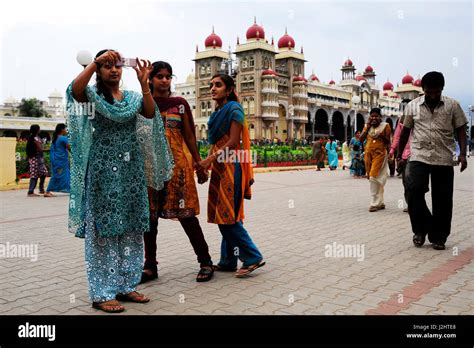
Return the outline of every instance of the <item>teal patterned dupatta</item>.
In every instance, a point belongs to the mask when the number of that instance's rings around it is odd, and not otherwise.
[[[95,87],[87,86],[86,91],[88,103],[79,103],[72,97],[72,82],[68,87],[66,92],[69,139],[71,150],[71,186],[69,208],[69,231],[78,235],[84,226],[85,220],[86,178],[88,168],[89,156],[94,134],[92,121],[97,113],[104,119],[118,123],[128,123],[136,118],[136,139],[138,140],[141,157],[140,162],[145,164],[143,169],[147,186],[160,190],[164,187],[165,181],[169,181],[173,174],[174,162],[172,154],[166,138],[161,115],[157,106],[155,104],[155,115],[153,119],[148,119],[140,115],[143,101],[142,95],[133,91],[124,91],[124,97],[123,101],[111,104],[104,100],[96,91]]]

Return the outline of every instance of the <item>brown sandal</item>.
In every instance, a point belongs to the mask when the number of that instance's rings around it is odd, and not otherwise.
[[[122,305],[116,300],[108,300],[110,301],[98,302],[94,302],[92,303],[92,307],[96,309],[101,310],[108,313],[116,313],[123,312],[126,308]]]
[[[136,292],[138,291],[134,291],[127,294],[118,294],[115,299],[125,302],[145,303],[149,302],[151,300],[148,298],[143,294]]]
[[[245,267],[247,268],[241,267],[235,274],[235,276],[238,278],[242,278],[248,276],[250,273],[263,266],[266,264],[264,261],[260,261],[259,263]]]

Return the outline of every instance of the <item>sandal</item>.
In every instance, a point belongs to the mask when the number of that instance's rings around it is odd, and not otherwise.
[[[141,281],[140,279],[140,284],[146,283],[147,282],[158,278],[158,272],[156,268],[155,270],[149,269],[144,269],[142,272]],[[147,271],[151,271],[151,273],[145,272]]]
[[[146,303],[150,301],[150,299],[148,298],[143,294],[136,292],[138,291],[134,291],[127,294],[118,294],[115,299],[126,302],[142,303]]]
[[[212,266],[214,271],[225,272],[234,272],[238,269],[236,268],[225,268],[218,265],[214,265]]]
[[[375,212],[379,210],[380,208],[377,206],[370,206],[369,208],[369,212]]]
[[[94,302],[92,303],[92,307],[96,309],[101,310],[108,313],[116,313],[123,312],[126,308],[122,305],[116,300],[108,300],[110,301],[98,302]]]
[[[245,277],[249,275],[250,273],[263,266],[266,264],[264,261],[260,261],[259,263],[246,267],[241,267],[235,274],[236,277],[239,278]]]
[[[212,279],[214,272],[214,267],[212,266],[203,266],[198,273],[196,280],[198,282],[206,282]]]
[[[53,194],[50,192],[46,192],[48,193],[44,193],[44,197],[55,197],[57,196]]]

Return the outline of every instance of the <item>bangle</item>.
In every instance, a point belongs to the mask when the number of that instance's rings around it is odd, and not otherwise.
[[[149,94],[151,93],[149,89],[148,91],[144,92],[142,91],[143,96],[144,95]]]

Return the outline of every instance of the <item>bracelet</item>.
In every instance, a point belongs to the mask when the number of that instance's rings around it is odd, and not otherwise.
[[[144,95],[149,94],[151,94],[151,91],[149,90],[145,92],[142,91],[143,96]]]

